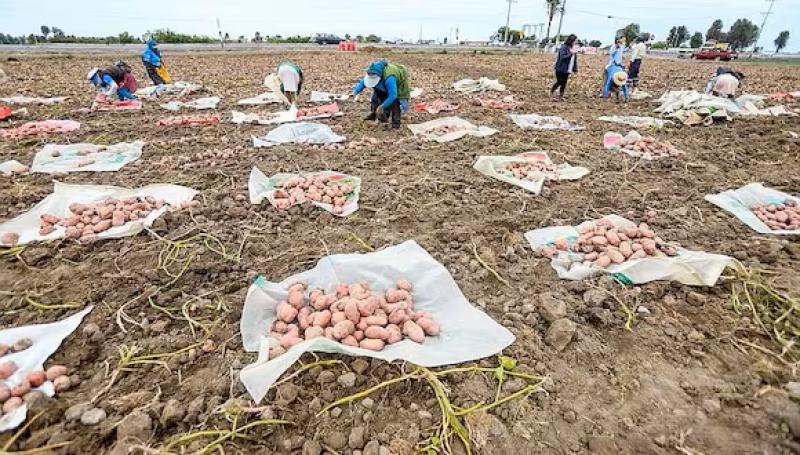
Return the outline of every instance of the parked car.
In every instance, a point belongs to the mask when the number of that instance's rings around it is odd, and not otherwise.
[[[718,60],[727,61],[734,60],[739,56],[736,52],[728,49],[714,48],[702,48],[697,51],[692,53],[691,56],[693,59],[704,60]]]
[[[334,44],[338,45],[341,42],[346,40],[336,35],[330,34],[316,34],[311,40],[311,42],[321,45],[330,44]]]

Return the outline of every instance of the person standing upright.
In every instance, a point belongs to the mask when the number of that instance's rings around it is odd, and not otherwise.
[[[575,45],[576,35],[570,34],[559,49],[555,64],[555,73],[556,81],[551,88],[550,93],[551,97],[555,100],[555,91],[559,90],[558,100],[563,101],[568,80],[571,74],[577,73],[578,68],[577,63],[577,50]]]
[[[613,45],[609,49],[609,59],[603,70],[603,80],[602,87],[605,87],[608,82],[608,72],[611,67],[620,67],[624,68],[624,53],[626,49],[624,42],[624,36],[617,36]]]
[[[142,61],[149,77],[155,85],[161,85],[171,83],[172,81],[168,71],[163,63],[161,56],[155,37],[151,36],[146,40],[146,45],[142,53]]]
[[[632,47],[631,58],[628,71],[628,76],[634,92],[638,87],[639,77],[642,61],[647,52],[647,47],[645,43],[645,36],[640,35],[635,39],[635,43]]]

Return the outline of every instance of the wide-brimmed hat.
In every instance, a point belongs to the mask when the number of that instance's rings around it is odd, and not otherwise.
[[[617,86],[621,86],[625,84],[626,83],[628,78],[628,74],[624,71],[620,71],[613,74],[613,81]]]

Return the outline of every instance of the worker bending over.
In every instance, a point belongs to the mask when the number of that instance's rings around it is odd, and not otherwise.
[[[365,77],[359,81],[353,89],[353,93],[357,99],[360,93],[366,88],[373,88],[370,112],[364,120],[377,120],[386,123],[391,115],[391,128],[400,128],[401,114],[409,109],[410,89],[410,79],[408,70],[405,66],[379,59],[368,66]]]
[[[298,96],[302,87],[304,78],[303,72],[300,66],[293,62],[289,61],[285,61],[278,65],[275,72],[267,75],[264,81],[264,85],[268,87],[274,92],[282,95],[283,101],[291,106],[296,106]]]

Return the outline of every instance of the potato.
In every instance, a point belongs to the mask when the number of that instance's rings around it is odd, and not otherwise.
[[[0,357],[5,356],[10,350],[10,346],[4,343],[0,343]]]
[[[389,336],[389,332],[386,328],[379,326],[369,326],[364,332],[364,336],[369,339],[371,338],[373,339],[388,340]]]
[[[94,233],[100,233],[107,230],[111,228],[112,224],[112,220],[101,220],[95,224],[93,229]]]
[[[312,326],[305,330],[304,335],[305,339],[308,340],[315,338],[324,337],[324,328],[319,326]]]
[[[403,334],[404,334],[413,341],[419,343],[423,343],[425,336],[424,330],[418,325],[414,322],[408,319],[403,326]]]
[[[333,336],[337,339],[343,339],[348,336],[352,334],[355,330],[355,325],[350,319],[339,322],[333,328]]]
[[[33,341],[29,338],[21,338],[16,340],[11,347],[12,352],[20,352],[27,349],[33,345]]]
[[[401,330],[399,326],[394,324],[390,324],[386,327],[387,333],[388,331],[388,336],[386,341],[391,344],[401,341],[403,339],[403,335]]]
[[[359,342],[351,335],[349,335],[342,339],[341,342],[343,344],[354,347],[358,347],[359,346]]]
[[[113,212],[112,217],[112,226],[116,227],[124,225],[126,222],[127,217],[125,212],[121,210],[117,210]]]
[[[385,342],[381,339],[364,338],[366,339],[360,341],[359,346],[364,349],[375,351],[381,351],[384,347]]]
[[[358,301],[357,305],[360,315],[363,317],[369,316],[374,313],[378,306],[377,301],[362,300]]]
[[[399,325],[403,324],[407,318],[405,310],[401,309],[397,309],[390,314],[388,320],[389,323]]]
[[[5,247],[12,247],[16,245],[19,239],[19,234],[12,232],[4,232],[0,237],[0,246]]]
[[[276,308],[277,317],[281,320],[287,323],[292,322],[296,318],[298,314],[298,310],[285,302],[281,302]]]
[[[38,370],[40,371],[33,371],[27,374],[26,379],[31,386],[35,388],[41,386],[46,380],[46,376],[44,371]]]
[[[368,326],[376,325],[380,326],[384,326],[388,323],[388,318],[382,314],[377,314],[363,319]]]
[[[612,263],[617,264],[619,264],[625,261],[625,257],[619,250],[615,249],[609,249],[606,253]]]
[[[6,379],[10,377],[17,371],[18,367],[16,363],[12,361],[6,361],[1,363],[0,364],[0,380]]]
[[[423,317],[416,320],[416,324],[421,328],[422,328],[425,333],[430,336],[436,336],[440,333],[440,328],[438,324],[430,318],[426,317]]]
[[[603,268],[608,266],[611,264],[611,260],[608,255],[604,254],[600,254],[594,264],[595,264],[599,267]]]
[[[287,351],[281,346],[276,346],[269,349],[268,358],[269,359],[273,359],[285,353]]]
[[[352,300],[348,300],[344,307],[344,312],[347,319],[357,325],[361,317],[356,301]]]
[[[338,324],[338,323],[347,319],[343,311],[336,311],[332,313],[331,324],[334,325]]]
[[[31,384],[27,380],[23,380],[21,383],[11,388],[11,395],[14,397],[21,397],[30,392],[31,390]]]
[[[314,314],[312,325],[319,327],[325,327],[329,325],[331,321],[332,317],[332,312],[328,310],[324,310]]]
[[[396,283],[397,288],[404,291],[411,292],[412,290],[412,284],[407,280],[403,279],[399,279]]]
[[[18,397],[11,397],[3,404],[2,408],[3,414],[8,414],[20,407],[23,403],[22,398]]]
[[[293,290],[288,293],[287,301],[290,305],[297,309],[302,308],[305,302],[305,298],[302,290]]]
[[[53,365],[46,370],[46,376],[47,380],[52,381],[57,377],[66,375],[68,371],[67,367],[62,365]]]
[[[280,344],[283,348],[288,349],[297,344],[303,341],[303,339],[291,333],[287,333],[282,336],[280,340]]]

